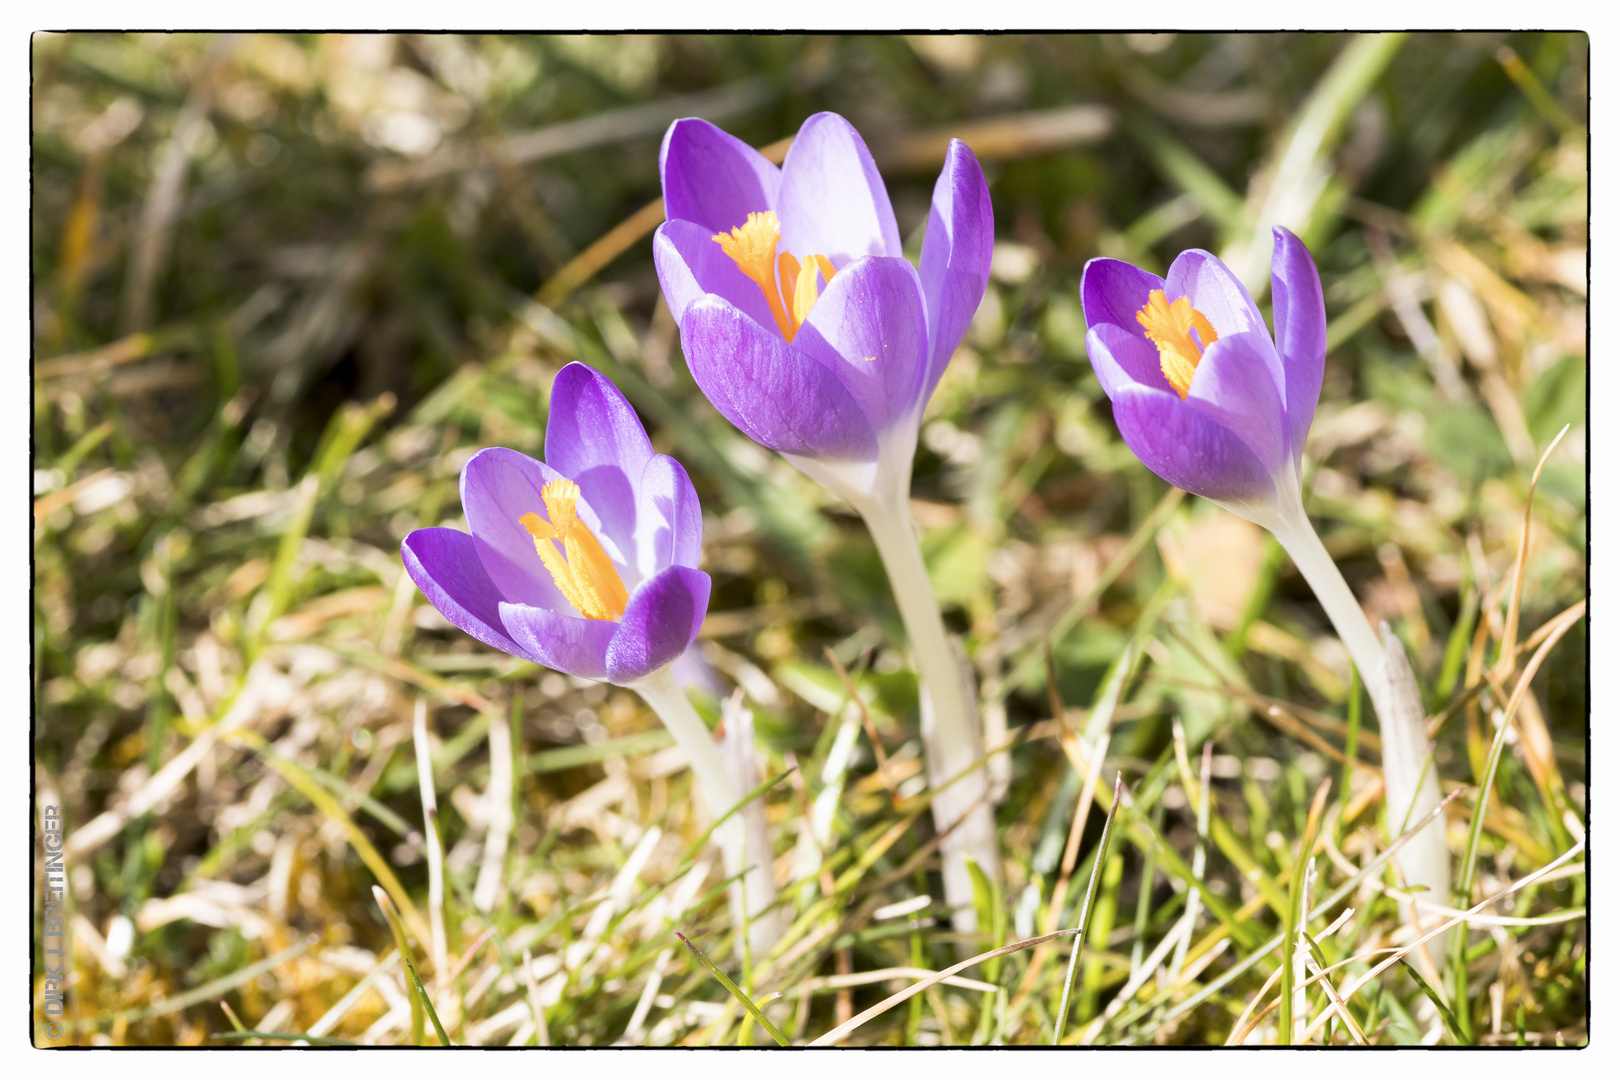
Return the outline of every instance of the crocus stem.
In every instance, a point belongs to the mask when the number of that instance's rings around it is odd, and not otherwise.
[[[921,684],[924,743],[930,783],[935,789],[967,769],[985,753],[972,702],[972,685],[949,642],[910,518],[909,500],[902,494],[852,501],[864,519],[878,549],[909,636]],[[962,857],[970,855],[987,875],[999,880],[999,858],[986,771],[982,766],[936,795],[931,805],[937,830],[952,830],[941,845],[946,900],[955,910],[953,923],[959,931],[970,932],[977,927],[972,881]]]
[[[1382,643],[1310,523],[1301,505],[1295,504],[1271,524],[1272,530],[1314,591],[1362,675],[1380,722],[1386,802],[1386,827],[1392,837],[1404,831],[1404,822],[1421,819],[1441,801],[1437,775],[1430,758],[1424,712],[1409,662],[1398,640],[1385,628]],[[1409,886],[1425,886],[1424,899],[1443,904],[1449,895],[1449,871],[1443,819],[1438,818],[1405,845],[1395,857]]]
[[[631,685],[666,726],[688,759],[693,772],[704,791],[712,814],[717,818],[734,808],[743,796],[732,779],[708,729],[667,665]],[[729,898],[733,919],[741,932],[745,909],[750,918],[748,945],[756,958],[771,947],[775,920],[759,918],[776,900],[770,851],[748,851],[747,834],[741,813],[732,815],[715,830],[712,840],[720,850],[727,878],[735,878],[747,868],[741,880],[731,882]],[[740,956],[742,943],[739,935],[738,951]]]

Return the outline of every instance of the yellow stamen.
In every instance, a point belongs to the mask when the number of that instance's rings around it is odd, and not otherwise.
[[[1218,336],[1206,316],[1192,306],[1189,297],[1179,297],[1172,305],[1163,290],[1152,290],[1147,304],[1135,316],[1149,338],[1157,346],[1160,356],[1162,373],[1184,401],[1187,397],[1193,377],[1204,350],[1217,340]]]
[[[588,526],[576,516],[576,505],[580,492],[576,483],[559,478],[544,485],[541,494],[547,510],[549,522],[532,512],[521,516],[520,522],[534,539],[537,554],[568,602],[588,619],[617,621],[622,615],[628,600],[627,591],[615,567]],[[555,540],[563,541],[563,553],[558,553]]]
[[[801,273],[801,263],[789,253],[776,254],[776,247],[780,240],[780,225],[774,211],[749,213],[745,224],[712,237],[736,263],[741,271],[758,285],[784,338],[791,342],[819,294],[815,269],[819,268],[823,279],[829,283],[836,271],[826,256],[813,255],[806,258]]]

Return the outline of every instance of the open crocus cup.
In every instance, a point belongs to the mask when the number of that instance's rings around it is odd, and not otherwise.
[[[1299,500],[1301,454],[1319,397],[1325,361],[1325,315],[1320,281],[1308,251],[1293,233],[1277,227],[1273,260],[1273,306],[1277,332],[1274,340],[1248,291],[1218,258],[1202,250],[1183,251],[1163,278],[1113,258],[1093,258],[1084,270],[1080,292],[1088,328],[1087,351],[1095,373],[1112,402],[1115,420],[1126,443],[1151,470],[1173,485],[1211,499],[1269,528],[1287,503]]]
[[[697,568],[701,545],[701,510],[690,480],[678,461],[655,453],[639,420],[616,386],[592,368],[574,362],[560,372],[554,384],[546,436],[546,463],[505,448],[482,449],[468,461],[461,474],[462,503],[471,534],[443,527],[414,530],[401,544],[405,567],[421,591],[450,622],[490,646],[568,674],[629,685],[672,662],[694,641],[707,610],[711,579]]]
[[[799,463],[824,462],[845,466],[833,487],[868,491],[909,479],[918,419],[984,294],[994,239],[989,193],[977,160],[963,142],[952,140],[934,195],[918,267],[907,260],[884,184],[862,138],[843,117],[822,112],[806,119],[779,169],[746,144],[702,119],[683,119],[670,126],[661,151],[661,168],[667,217],[654,239],[657,271],[694,379],[716,408],[751,438]]]

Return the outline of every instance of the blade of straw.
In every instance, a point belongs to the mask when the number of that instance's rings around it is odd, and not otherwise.
[[[1102,868],[1106,860],[1114,821],[1120,809],[1123,777],[1117,772],[1113,799],[1108,813],[1079,917],[1063,988],[1063,992],[1053,1035],[1053,1045],[1060,1045],[1067,1019],[1076,966],[1092,912]]]

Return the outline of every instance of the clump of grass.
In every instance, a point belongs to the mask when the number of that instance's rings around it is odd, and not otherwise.
[[[1578,1045],[1586,1040],[1585,38],[1579,35],[1344,37],[594,38],[59,35],[34,39],[34,756],[38,802],[63,807],[69,834],[72,1040],[88,1044],[760,1045],[837,1039],[847,1045],[1184,1044],[1308,1042]],[[1001,242],[988,297],[926,416],[914,490],[931,576],[980,680],[1006,880],[980,889],[979,935],[957,935],[942,904],[917,732],[916,684],[875,552],[849,511],[730,429],[691,385],[650,265],[658,136],[669,117],[699,111],[765,147],[819,107],[849,114],[879,151],[904,235],[919,239],[940,133],[968,129],[988,167]],[[634,696],[496,655],[445,625],[402,575],[396,544],[411,527],[456,522],[459,465],[481,445],[539,452],[551,376],[574,359],[608,372],[699,486],[715,597],[700,651],[714,690],[740,686],[756,720],[785,937],[765,956],[738,949],[683,759]],[[1409,647],[1428,710],[1458,893],[1414,895],[1391,869],[1374,727],[1347,659],[1303,583],[1258,530],[1164,489],[1121,445],[1088,364],[1075,285],[1084,259],[1102,252],[1161,268],[1184,246],[1238,252],[1274,207],[1291,205],[1324,273],[1331,349],[1305,484],[1310,510],[1360,598]],[[1467,921],[1439,955],[1414,947],[1413,908]],[[1087,922],[1072,965],[1055,937]]]

